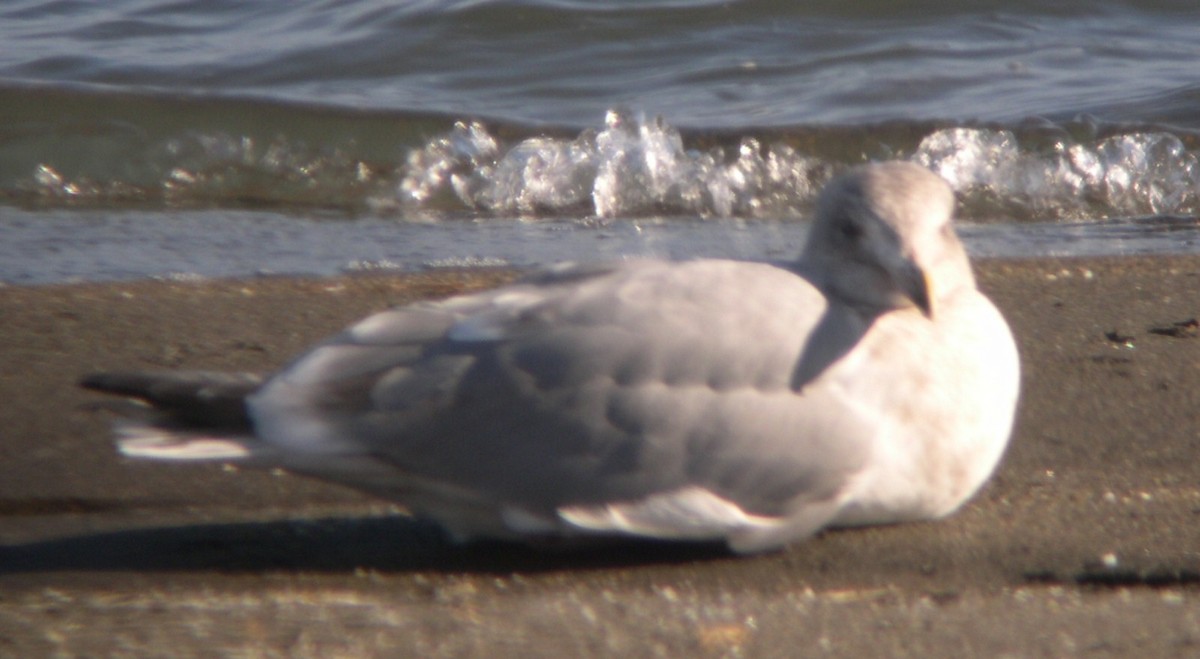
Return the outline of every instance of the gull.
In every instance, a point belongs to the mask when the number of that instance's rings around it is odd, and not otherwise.
[[[1018,397],[1020,360],[1010,331],[999,311],[976,287],[968,258],[952,226],[954,195],[942,179],[913,163],[887,162],[863,165],[831,181],[820,196],[808,241],[798,260],[785,265],[710,259],[675,262],[648,260],[554,266],[499,289],[405,306],[374,314],[309,350],[271,376],[201,372],[96,374],[83,378],[82,386],[147,402],[155,414],[117,422],[118,448],[126,457],[174,461],[214,461],[285,470],[349,486],[400,503],[414,514],[438,521],[454,538],[538,539],[624,537],[682,541],[723,541],[737,554],[777,550],[829,528],[941,518],[955,511],[988,480],[1008,444]]]

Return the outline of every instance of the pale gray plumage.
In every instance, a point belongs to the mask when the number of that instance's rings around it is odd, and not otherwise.
[[[966,255],[951,227],[953,195],[940,178],[914,164],[886,163],[864,166],[830,183],[821,198],[807,248],[792,268],[712,259],[675,263],[652,261],[556,267],[499,290],[395,309],[367,318],[298,358],[247,397],[248,428],[214,434],[151,423],[123,426],[122,450],[128,455],[167,459],[220,459],[275,466],[357,487],[395,500],[438,520],[456,535],[513,537],[609,534],[692,540],[722,539],[742,553],[774,549],[830,526],[940,517],[953,511],[987,480],[1008,441],[1017,397],[1018,358],[1007,324],[975,286]],[[86,386],[130,394],[93,377]]]

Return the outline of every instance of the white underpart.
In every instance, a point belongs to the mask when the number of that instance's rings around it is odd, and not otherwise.
[[[594,506],[571,506],[559,508],[558,515],[573,526],[593,531],[604,531],[673,539],[704,539],[721,537],[734,530],[750,527],[768,527],[780,524],[780,518],[760,516],[746,513],[741,507],[701,487],[691,486],[675,491],[654,495],[638,501]]]
[[[183,437],[165,432],[149,426],[131,425],[118,429],[118,449],[125,457],[174,461],[236,461],[250,457],[253,453],[243,444],[227,438],[195,436]]]

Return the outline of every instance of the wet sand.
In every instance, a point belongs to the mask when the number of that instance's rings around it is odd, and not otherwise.
[[[776,555],[734,559],[710,548],[622,545],[580,553],[540,553],[505,545],[448,546],[436,530],[353,492],[282,474],[127,462],[115,455],[108,437],[109,414],[92,408],[99,398],[73,386],[80,374],[105,369],[271,369],[314,341],[374,309],[497,283],[513,275],[504,271],[440,272],[410,276],[0,288],[0,656],[212,656],[244,653],[256,656],[808,656],[1181,656],[1200,651],[1200,336],[1184,322],[1200,316],[1200,257],[988,261],[976,264],[983,286],[1006,314],[1020,343],[1025,372],[1015,440],[995,478],[961,513],[940,522],[831,532]]]

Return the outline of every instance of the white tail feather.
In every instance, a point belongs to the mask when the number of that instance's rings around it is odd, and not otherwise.
[[[240,461],[256,456],[258,452],[252,449],[248,443],[237,438],[207,435],[194,432],[175,432],[145,424],[125,424],[117,429],[117,445],[121,454],[130,458],[176,461]]]
[[[658,494],[636,501],[593,506],[574,506],[559,508],[558,513],[561,518],[574,526],[592,531],[614,531],[655,538],[690,540],[716,539],[725,537],[732,531],[748,528],[772,528],[780,525],[784,520],[747,513],[739,506],[700,487],[688,487],[676,491]]]

